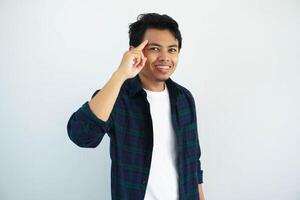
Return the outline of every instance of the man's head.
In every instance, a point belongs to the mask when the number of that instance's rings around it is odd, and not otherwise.
[[[145,14],[141,14],[137,17],[137,21],[129,25],[129,45],[135,47],[139,45],[143,40],[144,39],[144,35],[147,29],[152,29],[167,30],[171,32],[173,36],[177,39],[178,43],[179,50],[181,49],[182,43],[182,37],[179,28],[178,24],[174,19],[167,15],[162,15],[155,13],[149,13]]]
[[[179,53],[181,48],[182,42],[182,38],[176,21],[170,17],[166,15],[162,15],[154,13],[147,14],[142,14],[138,16],[138,20],[129,26],[129,40],[130,48],[137,47],[143,40],[148,40],[148,44],[146,46],[143,50],[144,55],[148,58],[144,68],[141,70],[140,75],[149,82],[155,83],[160,83],[168,79],[175,70],[178,62]]]

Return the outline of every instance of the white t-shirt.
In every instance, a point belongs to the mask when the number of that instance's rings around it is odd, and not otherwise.
[[[178,185],[178,177],[176,165],[177,156],[176,143],[176,139],[171,120],[171,110],[170,105],[169,94],[166,84],[164,91],[159,92],[155,92],[144,89],[147,94],[147,99],[150,105],[150,110],[152,119],[153,129],[153,149],[151,165],[149,177],[147,185],[146,192],[144,200],[179,200]]]

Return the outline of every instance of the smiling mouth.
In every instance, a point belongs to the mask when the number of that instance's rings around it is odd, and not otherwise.
[[[170,65],[155,65],[156,70],[161,73],[164,74],[166,74],[170,71],[171,67]]]
[[[161,69],[169,69],[172,67],[168,65],[155,65],[156,68]]]

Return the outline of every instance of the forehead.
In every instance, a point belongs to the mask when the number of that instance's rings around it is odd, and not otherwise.
[[[149,43],[154,43],[159,44],[163,46],[178,45],[178,41],[177,40],[169,30],[164,30],[154,29],[150,28],[152,29],[147,29],[144,35],[144,40],[148,39]]]

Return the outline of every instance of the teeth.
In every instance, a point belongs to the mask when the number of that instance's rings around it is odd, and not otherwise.
[[[171,67],[169,66],[155,66],[162,69],[169,69]]]

